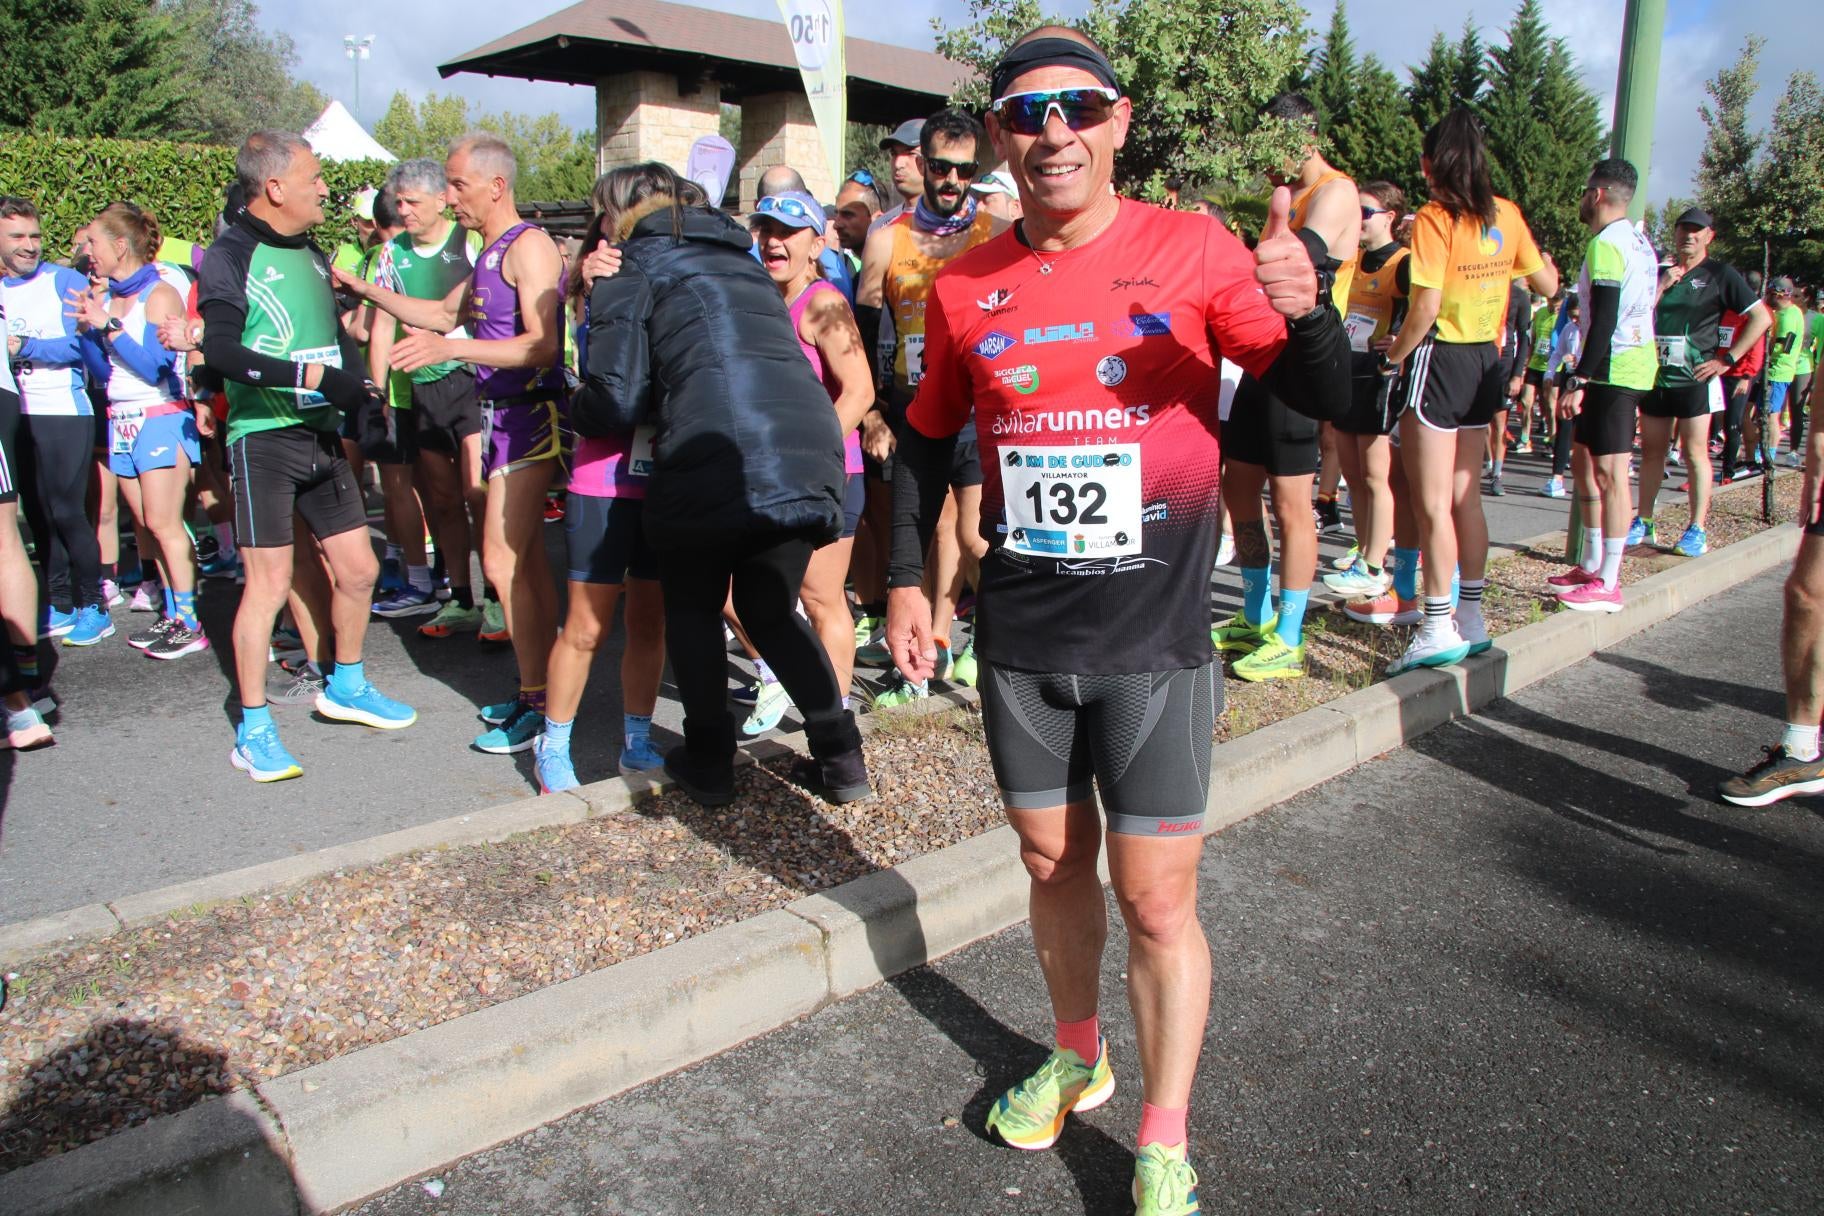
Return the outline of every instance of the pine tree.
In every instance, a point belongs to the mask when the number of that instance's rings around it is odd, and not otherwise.
[[[1410,69],[1410,82],[1406,91],[1412,118],[1421,132],[1428,130],[1453,107],[1455,83],[1458,75],[1457,50],[1439,30],[1434,33],[1425,61],[1417,67]]]
[[[1462,33],[1454,52],[1454,70],[1452,78],[1452,93],[1456,103],[1475,109],[1480,103],[1487,80],[1487,50],[1471,18],[1466,16]]]
[[[1396,77],[1371,53],[1359,61],[1354,88],[1354,111],[1350,125],[1356,143],[1355,162],[1348,166],[1358,181],[1387,180],[1401,187],[1410,200],[1423,201],[1424,182],[1420,167],[1422,134],[1414,122]]]
[[[1589,235],[1577,217],[1577,205],[1592,166],[1607,153],[1598,99],[1581,81],[1572,54],[1562,39],[1553,39],[1539,83],[1539,124],[1551,137],[1551,149],[1532,180],[1516,187],[1516,202],[1520,203],[1537,242],[1554,255],[1562,269],[1576,266]]]
[[[1355,116],[1354,93],[1357,70],[1354,45],[1349,30],[1345,4],[1339,1],[1333,10],[1331,23],[1324,40],[1313,57],[1315,70],[1308,91],[1309,98],[1318,109],[1320,125],[1330,141],[1332,161],[1352,173],[1357,171],[1351,128]]]
[[[1753,234],[1752,200],[1755,159],[1762,139],[1748,130],[1747,110],[1757,90],[1758,59],[1765,40],[1758,35],[1748,35],[1734,64],[1719,71],[1704,87],[1711,102],[1699,106],[1698,113],[1708,128],[1696,176],[1698,201],[1716,222],[1718,254],[1748,264],[1759,265],[1760,256]]]
[[[1814,283],[1824,268],[1824,93],[1812,71],[1795,71],[1775,108],[1756,180],[1759,224],[1770,246],[1774,272]]]
[[[1552,48],[1538,0],[1523,0],[1506,32],[1508,44],[1489,49],[1490,85],[1480,108],[1488,143],[1493,181],[1497,192],[1517,203],[1528,218],[1564,202],[1549,193],[1552,166],[1560,150],[1541,94]]]

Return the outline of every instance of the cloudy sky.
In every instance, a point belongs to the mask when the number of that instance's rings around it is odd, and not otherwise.
[[[367,0],[260,0],[264,24],[290,32],[298,45],[300,73],[354,109],[354,73],[340,43],[344,34],[377,34],[370,60],[361,64],[361,114],[371,127],[396,88],[419,98],[427,92],[458,92],[489,110],[557,111],[578,127],[594,124],[593,94],[589,88],[462,76],[441,82],[435,66],[566,6],[563,2],[532,0],[505,9],[495,0],[447,0],[408,4],[403,12],[434,12],[435,18],[407,36],[398,17],[377,23]],[[1668,0],[1668,23],[1662,56],[1650,198],[1689,193],[1704,130],[1697,113],[1705,80],[1736,57],[1745,33],[1757,32],[1767,37],[1753,121],[1763,128],[1790,72],[1802,67],[1824,70],[1824,24],[1810,0]],[[1568,39],[1591,88],[1601,97],[1605,122],[1611,111],[1624,10],[1623,0],[1543,0],[1553,33]],[[932,17],[958,23],[967,17],[965,0],[848,0],[850,32],[863,24],[875,40],[930,49]],[[1347,6],[1358,47],[1399,68],[1422,58],[1434,28],[1403,25],[1417,7],[1408,0],[1355,0]],[[1508,22],[1517,0],[1475,0],[1433,9],[1431,18],[1453,37],[1470,15],[1491,39]],[[767,19],[778,19],[776,0],[697,0],[701,7]],[[1311,0],[1311,27],[1321,31],[1329,22],[1332,0]],[[1087,6],[1079,0],[1053,0],[1058,12],[1079,13]]]

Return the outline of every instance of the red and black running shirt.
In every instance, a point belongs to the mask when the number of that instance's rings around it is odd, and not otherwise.
[[[1286,323],[1256,286],[1253,257],[1240,241],[1208,217],[1122,200],[1116,222],[1089,243],[1061,253],[1036,253],[1011,230],[950,262],[935,278],[926,317],[925,374],[907,418],[930,438],[951,435],[975,418],[983,472],[982,531],[993,551],[983,565],[977,648],[982,658],[1024,670],[1089,674],[1172,670],[1210,661],[1208,585],[1217,543],[1219,495],[1219,360],[1225,358],[1258,377],[1264,375],[1287,341]]]

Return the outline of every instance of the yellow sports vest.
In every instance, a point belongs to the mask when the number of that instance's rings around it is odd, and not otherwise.
[[[1406,297],[1398,290],[1397,271],[1411,252],[1405,248],[1399,248],[1372,275],[1360,269],[1359,259],[1352,276],[1345,315],[1349,324],[1352,346],[1356,343],[1359,328],[1363,330],[1367,343],[1388,335],[1398,303]],[[1371,328],[1364,328],[1356,318],[1365,318],[1373,323]]]
[[[1340,171],[1332,170],[1293,199],[1289,220],[1292,230],[1301,230],[1306,226],[1310,204],[1320,189],[1334,180],[1350,181],[1349,177]],[[1351,255],[1337,271],[1332,292],[1332,304],[1342,316],[1347,314],[1353,278],[1360,254],[1352,250]],[[1332,257],[1337,257],[1335,251],[1331,251]]]
[[[985,208],[979,207],[974,221],[966,235],[966,243],[956,253],[941,259],[930,257],[919,249],[914,239],[912,212],[908,212],[894,222],[891,258],[884,286],[885,301],[892,314],[895,328],[894,387],[907,392],[915,389],[922,378],[926,304],[935,275],[949,261],[991,238],[994,219]]]

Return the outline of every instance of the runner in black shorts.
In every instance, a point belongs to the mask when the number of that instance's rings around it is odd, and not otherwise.
[[[1109,189],[1115,145],[1132,118],[1107,59],[1077,31],[1047,26],[1014,43],[991,79],[990,131],[1024,202],[1020,227],[958,257],[933,282],[924,316],[925,372],[899,445],[888,627],[894,660],[910,681],[931,676],[937,648],[922,580],[924,555],[944,500],[954,438],[973,416],[982,448],[984,557],[977,615],[987,745],[1032,883],[1031,918],[1056,1028],[1056,1049],[1037,1074],[998,1098],[986,1125],[1011,1146],[1037,1151],[1056,1142],[1067,1114],[1106,1101],[1115,1085],[1097,1009],[1107,910],[1096,866],[1105,841],[1116,902],[1128,926],[1129,986],[1144,1073],[1134,1194],[1138,1216],[1197,1211],[1188,1144],[1188,1103],[1207,1019],[1209,952],[1195,909],[1215,696],[1207,582],[1217,547],[1220,363],[1224,357],[1288,399],[1346,400],[1347,346],[1340,315],[1324,302],[1306,244],[1289,229],[1290,192],[1277,191],[1255,256],[1209,218],[1123,200]],[[1035,168],[1054,157],[1082,168],[1059,179]],[[1090,787],[1110,808],[1106,834]]]
[[[1481,611],[1488,543],[1478,479],[1486,449],[1486,426],[1502,403],[1505,371],[1497,344],[1509,308],[1511,281],[1519,275],[1543,295],[1557,290],[1557,272],[1543,259],[1517,206],[1493,192],[1481,129],[1469,111],[1458,107],[1433,126],[1424,137],[1424,162],[1431,199],[1417,214],[1411,238],[1411,297],[1408,314],[1386,356],[1400,371],[1400,451],[1423,552],[1422,621],[1410,645],[1389,671],[1454,663],[1491,645]],[[1453,620],[1451,582],[1460,567],[1460,602]]]
[[[1708,550],[1706,526],[1712,486],[1709,438],[1711,415],[1728,409],[1720,379],[1735,365],[1739,352],[1751,351],[1771,321],[1771,313],[1733,267],[1707,255],[1714,233],[1710,215],[1695,206],[1680,215],[1674,227],[1674,260],[1660,275],[1654,325],[1659,361],[1655,387],[1641,403],[1642,457],[1639,474],[1639,504],[1628,537],[1629,544],[1659,543],[1654,522],[1657,496],[1666,471],[1667,454],[1675,431],[1689,473],[1690,523],[1674,547],[1680,555],[1698,557]],[[1723,341],[1720,322],[1728,311],[1744,315]]]
[[[1241,611],[1216,627],[1211,637],[1218,652],[1235,656],[1234,674],[1248,681],[1301,678],[1305,675],[1304,618],[1316,572],[1318,541],[1312,496],[1320,449],[1320,418],[1331,419],[1347,409],[1349,397],[1288,402],[1244,374],[1221,430],[1223,469],[1221,492],[1233,531],[1243,587]],[[1269,101],[1264,116],[1290,123],[1308,137],[1300,153],[1268,178],[1292,190],[1291,225],[1304,241],[1325,280],[1330,304],[1341,317],[1345,313],[1361,238],[1360,195],[1352,179],[1326,162],[1320,151],[1317,111],[1307,97],[1287,92]],[[1264,521],[1262,493],[1268,494],[1278,540],[1279,594],[1272,596],[1273,556]]]

